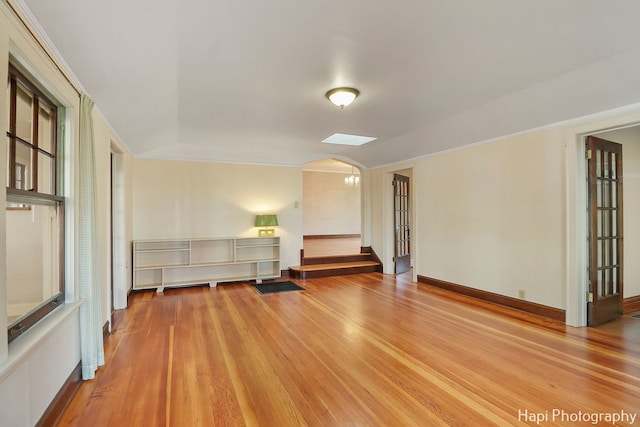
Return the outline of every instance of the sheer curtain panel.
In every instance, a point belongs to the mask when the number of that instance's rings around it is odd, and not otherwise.
[[[82,376],[85,380],[94,378],[96,369],[104,364],[104,351],[101,321],[100,280],[98,264],[97,229],[96,219],[97,215],[96,179],[95,174],[95,152],[92,113],[94,102],[87,96],[82,93],[80,103],[79,188],[78,206],[79,210],[79,295],[83,303],[80,309],[81,354],[82,362]]]

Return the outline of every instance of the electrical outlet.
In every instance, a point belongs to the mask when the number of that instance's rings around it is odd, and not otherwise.
[[[518,290],[518,297],[521,299],[526,299],[526,294],[524,290]]]

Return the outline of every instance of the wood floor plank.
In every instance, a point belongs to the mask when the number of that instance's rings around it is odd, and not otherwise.
[[[406,275],[394,276],[375,273],[298,281],[306,290],[262,295],[247,283],[165,290],[164,294],[148,292],[132,294],[130,308],[119,316],[106,346],[106,364],[92,381],[84,382],[62,417],[59,426],[218,426],[269,426],[510,425],[531,424],[531,420],[522,418],[523,412],[544,414],[557,409],[571,413],[639,413],[640,403],[640,320],[628,316],[599,328],[573,328],[526,313],[515,311],[412,282]],[[568,425],[562,420],[548,419],[543,425]]]

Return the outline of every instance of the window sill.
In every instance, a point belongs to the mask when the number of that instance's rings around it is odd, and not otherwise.
[[[78,310],[83,302],[77,302],[73,303],[66,303],[48,315],[22,335],[9,344],[7,359],[0,361],[0,383],[2,382],[33,353],[35,352],[50,335],[54,331],[70,316]]]

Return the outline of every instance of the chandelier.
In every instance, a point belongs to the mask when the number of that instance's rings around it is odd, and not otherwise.
[[[353,187],[361,185],[360,184],[360,177],[355,175],[353,165],[352,167],[352,171],[350,176],[344,178],[345,184],[347,186]]]

